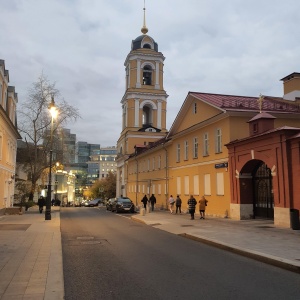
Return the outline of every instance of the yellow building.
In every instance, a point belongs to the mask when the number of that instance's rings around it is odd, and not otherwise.
[[[15,167],[16,159],[17,141],[20,137],[16,127],[16,108],[18,100],[17,94],[14,87],[9,85],[9,72],[5,68],[5,64],[4,60],[0,60],[0,214],[4,212],[5,208],[13,206],[14,193],[14,189]]]
[[[241,207],[234,205],[230,193],[231,185],[229,171],[228,151],[225,145],[232,141],[249,136],[249,128],[248,121],[259,113],[261,109],[275,116],[275,127],[286,126],[300,127],[299,85],[289,79],[284,78],[284,97],[271,97],[267,96],[253,97],[189,92],[169,131],[165,127],[167,94],[162,90],[163,84],[162,63],[162,53],[156,53],[155,41],[144,33],[133,42],[133,47],[125,62],[127,89],[122,100],[123,118],[123,127],[118,143],[118,173],[117,196],[122,195],[127,196],[133,200],[136,205],[141,205],[141,199],[146,195],[155,194],[157,201],[157,208],[166,208],[169,195],[180,196],[183,202],[182,210],[187,209],[187,201],[190,195],[194,195],[197,200],[204,194],[208,202],[207,211],[208,215],[240,219],[246,216],[241,211]],[[157,63],[150,65],[157,70],[153,74],[159,74],[159,78],[145,85],[139,83],[139,78],[145,78],[143,67],[147,66],[145,53],[152,57],[161,58]],[[148,119],[150,114],[154,127],[149,127],[151,131],[143,130],[143,121]],[[161,98],[162,110],[160,114],[156,108],[158,94]],[[143,48],[149,41],[153,41],[150,48]]]

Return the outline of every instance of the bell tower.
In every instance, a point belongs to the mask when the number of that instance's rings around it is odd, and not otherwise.
[[[122,176],[121,166],[123,165],[127,157],[135,152],[135,145],[146,146],[166,136],[167,132],[166,125],[167,97],[168,97],[163,85],[164,62],[165,58],[162,53],[158,51],[158,45],[152,37],[148,35],[148,29],[146,26],[146,10],[144,5],[144,11],[143,26],[141,29],[142,34],[132,41],[131,46],[131,50],[127,56],[124,64],[125,68],[125,93],[121,100],[122,108],[122,130],[117,143],[118,155],[117,164],[118,162],[118,175]],[[119,190],[119,195],[124,195],[123,188]],[[120,185],[124,188],[124,179]],[[118,195],[118,186],[117,188],[117,197]]]

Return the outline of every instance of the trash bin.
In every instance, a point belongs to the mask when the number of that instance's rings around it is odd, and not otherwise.
[[[291,228],[294,230],[300,230],[299,212],[299,210],[297,209],[290,209],[290,220]]]

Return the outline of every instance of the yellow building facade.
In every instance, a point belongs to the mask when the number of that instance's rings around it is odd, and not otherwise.
[[[13,206],[14,192],[15,166],[16,160],[17,141],[20,137],[17,131],[16,124],[16,108],[18,100],[17,94],[14,87],[9,85],[9,73],[6,69],[4,60],[0,60],[0,214],[4,212],[5,208]]]
[[[143,72],[141,66],[145,66],[144,56],[151,50],[143,49],[143,43],[137,45],[138,49],[132,49],[126,60],[126,81],[127,89],[122,100],[123,118],[123,126],[118,145],[117,196],[123,195],[131,198],[136,205],[141,206],[141,200],[145,194],[149,198],[153,193],[157,198],[156,209],[167,209],[168,197],[179,195],[182,200],[182,209],[186,211],[188,198],[192,195],[198,200],[204,195],[208,201],[207,214],[213,216],[242,219],[241,207],[234,204],[231,198],[230,165],[228,159],[228,151],[225,145],[235,140],[249,136],[249,121],[263,109],[275,116],[275,127],[286,126],[300,127],[300,118],[299,101],[294,96],[295,90],[300,89],[297,83],[289,81],[285,81],[284,92],[288,97],[271,97],[267,96],[253,97],[189,92],[169,131],[164,126],[166,117],[166,93],[162,90],[163,84],[163,74],[162,53],[157,54],[158,61],[155,74],[159,73],[159,78],[144,86],[139,84],[138,77],[142,78]],[[140,129],[146,114],[141,103],[147,103],[147,98],[151,95],[156,106],[156,98],[160,95],[162,112],[153,114],[152,120],[155,124],[153,130],[158,127],[161,131],[152,132]],[[149,41],[148,36],[144,34],[135,40]],[[130,58],[134,61],[129,64]]]

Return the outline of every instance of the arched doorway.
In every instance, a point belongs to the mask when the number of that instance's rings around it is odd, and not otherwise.
[[[273,190],[272,183],[272,177],[271,170],[264,162],[260,162],[254,170],[252,174],[253,182],[254,199],[253,203],[254,209],[254,218],[267,218],[274,219],[274,200],[272,190]]]

